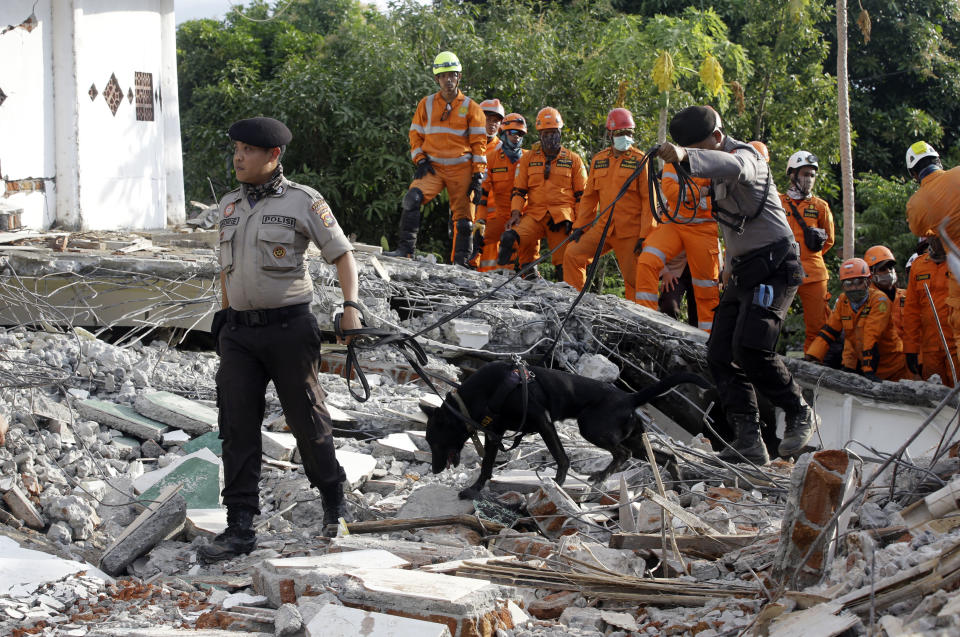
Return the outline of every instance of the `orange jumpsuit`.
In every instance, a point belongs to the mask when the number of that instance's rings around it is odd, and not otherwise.
[[[917,236],[922,237],[937,233],[940,223],[946,216],[954,220],[960,218],[960,166],[945,171],[938,170],[924,176],[917,191],[911,196],[907,203],[907,217],[911,232]],[[948,322],[957,341],[954,345],[960,350],[960,284],[952,276],[949,281],[946,303],[950,307]],[[953,236],[953,243],[960,245],[960,237]]]
[[[850,369],[858,369],[865,374],[873,373],[881,380],[896,380],[913,377],[906,366],[902,342],[892,321],[892,303],[884,293],[872,286],[868,290],[868,298],[858,310],[854,311],[846,294],[841,293],[833,310],[806,353],[822,361],[831,343],[838,338],[842,330],[845,336],[842,360],[843,366]]]
[[[804,279],[797,292],[803,308],[806,336],[804,343],[804,350],[808,349],[816,337],[830,312],[828,303],[830,296],[827,290],[828,272],[822,256],[831,248],[835,241],[834,220],[828,204],[824,200],[814,196],[804,200],[795,200],[784,194],[780,194],[781,202],[791,228],[800,247],[801,262],[804,272]],[[792,213],[791,204],[795,207],[807,226],[821,228],[826,231],[826,240],[821,251],[813,252],[806,246],[803,235],[803,230]]]
[[[714,311],[719,302],[720,249],[717,223],[711,212],[712,202],[709,196],[710,178],[692,178],[699,190],[699,194],[692,188],[687,189],[680,209],[678,222],[669,222],[658,225],[645,240],[642,253],[637,260],[636,302],[654,310],[658,309],[658,292],[660,272],[669,261],[682,252],[686,251],[697,309],[697,325],[701,330],[711,331]],[[664,166],[661,182],[663,193],[672,214],[680,193],[679,182],[674,168],[670,163]]]
[[[585,283],[587,268],[594,258],[610,214],[612,218],[601,254],[614,250],[624,282],[626,298],[633,301],[635,296],[636,256],[633,251],[638,238],[646,237],[656,224],[650,210],[647,182],[647,166],[634,180],[627,191],[614,207],[581,236],[580,241],[568,243],[564,258],[564,281],[580,291]],[[578,207],[575,227],[584,227],[607,208],[619,192],[627,178],[636,170],[644,154],[633,146],[619,154],[609,147],[597,153],[592,162],[585,190]]]
[[[922,374],[925,379],[937,373],[945,385],[953,387],[952,378],[935,319],[924,286],[928,287],[937,309],[937,315],[947,343],[950,347],[955,369],[960,370],[958,363],[953,330],[948,321],[948,307],[946,303],[949,281],[951,277],[947,262],[935,263],[925,254],[917,258],[911,268],[904,308],[904,353],[917,353],[922,364]]]
[[[453,222],[462,219],[473,221],[475,211],[468,192],[473,173],[483,173],[486,168],[486,116],[477,103],[458,91],[457,97],[448,106],[439,93],[429,95],[421,99],[414,114],[409,133],[411,160],[416,165],[425,155],[431,162],[436,174],[429,173],[411,183],[410,188],[418,188],[423,194],[422,205],[434,199],[445,187],[448,193]]]
[[[511,201],[511,210],[519,210],[523,213],[520,220],[513,228],[519,237],[518,246],[519,260],[521,267],[532,262],[541,238],[546,237],[551,251],[569,234],[562,229],[552,230],[547,223],[557,224],[567,221],[573,222],[577,205],[585,189],[587,176],[582,157],[562,146],[553,161],[548,162],[538,143],[517,164],[513,195]],[[551,254],[551,263],[562,266],[564,254],[562,249]],[[548,165],[550,169],[549,175],[545,172]]]
[[[510,217],[511,207],[511,200],[517,163],[511,161],[501,149],[501,142],[487,154],[487,175],[483,183],[483,196],[480,204],[477,208],[477,220],[485,221],[483,248],[479,258],[478,271],[489,271],[503,268],[512,269],[512,266],[498,266],[497,260],[501,236]],[[524,149],[521,153],[521,158],[530,152]]]

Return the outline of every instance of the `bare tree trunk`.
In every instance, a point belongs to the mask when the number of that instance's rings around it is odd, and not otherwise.
[[[855,224],[854,195],[854,186],[852,162],[851,131],[848,95],[847,41],[848,19],[846,0],[837,0],[837,29],[838,47],[837,62],[838,108],[841,160],[841,182],[843,194],[843,260],[854,257]]]

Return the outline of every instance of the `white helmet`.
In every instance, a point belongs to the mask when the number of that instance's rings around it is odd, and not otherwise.
[[[814,155],[806,151],[801,150],[792,154],[789,159],[786,167],[786,171],[789,176],[791,171],[806,166],[811,166],[815,169],[819,170],[818,158]]]
[[[913,144],[907,149],[906,156],[906,165],[908,170],[912,170],[920,160],[926,157],[939,157],[937,151],[930,145],[923,141],[918,141]]]

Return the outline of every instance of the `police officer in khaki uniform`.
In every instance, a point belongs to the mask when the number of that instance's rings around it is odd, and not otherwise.
[[[258,484],[261,472],[261,425],[265,408],[265,392],[268,381],[273,380],[287,423],[295,436],[308,480],[320,491],[324,510],[324,535],[332,535],[345,508],[342,484],[346,477],[336,458],[330,417],[323,401],[325,395],[317,380],[321,340],[318,324],[310,311],[314,288],[303,259],[309,242],[315,242],[327,262],[335,264],[345,302],[357,302],[357,272],[351,246],[322,196],[311,188],[286,180],[279,160],[293,135],[283,123],[268,117],[240,120],[231,126],[228,133],[234,144],[234,169],[241,186],[220,200],[219,257],[223,308],[215,318],[214,335],[222,362],[216,376],[224,471],[223,501],[227,508],[227,529],[199,551],[201,558],[210,563],[250,552],[257,544],[252,522],[259,509]],[[341,325],[345,330],[361,327],[354,307],[345,307]]]

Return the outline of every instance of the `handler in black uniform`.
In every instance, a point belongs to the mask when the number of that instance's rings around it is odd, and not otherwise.
[[[259,509],[259,480],[261,472],[261,424],[265,409],[265,392],[268,381],[273,380],[287,423],[296,438],[307,478],[321,493],[324,511],[324,535],[335,534],[338,519],[346,512],[343,491],[344,473],[336,458],[330,416],[323,402],[324,393],[317,380],[322,335],[310,310],[314,288],[303,260],[310,240],[318,246],[326,262],[335,264],[344,300],[357,302],[358,278],[352,248],[323,197],[313,189],[284,179],[280,158],[293,135],[284,124],[272,118],[258,117],[235,122],[228,131],[234,143],[233,167],[241,187],[224,196],[219,205],[219,257],[223,308],[215,318],[214,332],[221,363],[216,376],[220,434],[223,444],[224,487],[222,493],[227,512],[228,528],[198,552],[207,563],[249,553],[257,544],[252,522]],[[341,323],[345,330],[361,327],[355,308],[345,307]]]
[[[692,176],[710,178],[714,211],[725,240],[726,273],[731,273],[716,310],[708,343],[707,360],[729,422],[737,429],[733,447],[739,454],[726,449],[719,456],[727,461],[739,461],[740,455],[761,465],[770,459],[760,436],[760,425],[756,391],[785,411],[786,429],[778,450],[781,456],[795,456],[805,449],[819,420],[805,401],[793,377],[774,350],[782,324],[802,278],[799,251],[779,199],[768,164],[753,147],[725,135],[718,125],[719,117],[711,107],[692,106],[679,111],[670,122],[670,135],[677,144],[663,143],[658,155],[663,161],[683,164]]]

